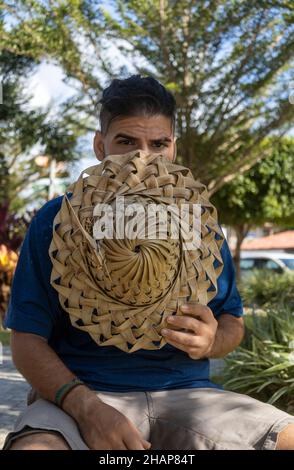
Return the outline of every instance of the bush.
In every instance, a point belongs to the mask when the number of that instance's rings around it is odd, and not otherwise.
[[[5,313],[8,303],[10,293],[10,289],[13,275],[18,259],[18,255],[13,251],[2,244],[0,244],[0,327],[3,321]]]
[[[239,348],[227,356],[222,376],[224,387],[229,390],[246,394],[274,405],[294,415],[294,282],[294,276],[288,275],[279,275],[264,273],[257,273],[239,288],[246,308],[245,323],[245,336]]]
[[[10,332],[8,331],[2,331],[0,325],[0,344],[2,344],[2,346],[9,346],[10,342]]]
[[[294,308],[294,273],[277,274],[264,270],[258,270],[251,275],[248,279],[240,283],[239,289],[245,306],[249,306],[250,307],[256,305],[261,307],[263,306],[275,304],[280,304],[289,306],[290,308]]]
[[[9,212],[9,201],[7,200],[0,203],[0,237],[1,241],[0,248],[0,326],[3,321],[9,299],[12,279],[15,267],[17,263],[18,255],[17,253],[22,243],[27,228],[36,211],[28,211],[23,215],[19,215]]]

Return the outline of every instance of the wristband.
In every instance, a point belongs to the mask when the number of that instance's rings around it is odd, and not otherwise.
[[[55,395],[55,399],[54,401],[57,406],[61,408],[63,401],[68,393],[74,388],[79,385],[84,385],[84,382],[77,378],[75,378],[71,381],[61,386],[57,391]]]

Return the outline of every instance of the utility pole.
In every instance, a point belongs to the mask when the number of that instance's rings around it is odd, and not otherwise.
[[[48,196],[48,200],[50,200],[54,197],[55,191],[55,187],[56,169],[56,161],[53,157],[50,161],[49,168],[49,177]]]
[[[49,183],[48,181],[47,196],[47,200],[51,200],[54,197],[55,191],[56,175],[58,170],[57,165],[56,159],[50,157],[46,155],[40,155],[35,158],[35,161],[38,166],[45,168],[49,170],[48,175]]]

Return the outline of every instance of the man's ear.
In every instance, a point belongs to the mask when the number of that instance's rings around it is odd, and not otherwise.
[[[102,161],[105,157],[104,145],[102,133],[100,131],[96,131],[95,134],[93,142],[93,148],[96,156],[98,160]]]
[[[171,161],[175,162],[177,154],[177,146],[176,142],[177,138],[176,136],[174,139],[174,149],[173,160]]]

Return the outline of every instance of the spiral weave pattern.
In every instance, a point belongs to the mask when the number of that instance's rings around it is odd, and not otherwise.
[[[69,315],[72,325],[89,333],[99,346],[114,346],[129,353],[142,349],[159,349],[167,343],[159,331],[166,326],[166,317],[172,314],[181,315],[180,306],[187,301],[194,301],[205,305],[217,294],[217,279],[224,267],[220,251],[224,238],[217,221],[217,211],[209,201],[206,187],[194,179],[189,169],[171,162],[162,156],[141,151],[135,151],[122,155],[110,155],[102,162],[83,171],[76,182],[67,189],[72,195],[65,194],[59,211],[54,219],[52,240],[48,251],[52,262],[51,285],[57,290],[62,307]],[[169,224],[177,217],[168,211],[166,237],[160,238],[162,227],[155,216],[151,225],[149,209],[154,204],[163,210],[169,205],[180,208],[184,205],[188,208],[189,225],[193,219],[193,205],[198,204],[201,208],[201,234],[197,248],[188,244],[180,231],[175,238]],[[97,213],[95,208],[102,204],[108,204],[112,211],[113,227],[112,236],[97,240],[94,235],[94,227],[105,219],[105,213]],[[126,208],[133,204],[138,204],[145,209],[140,217],[134,217],[132,213],[121,212],[116,202],[123,196]],[[148,229],[157,236],[146,238],[146,225],[149,221]],[[123,237],[119,236],[123,214],[125,231]]]

